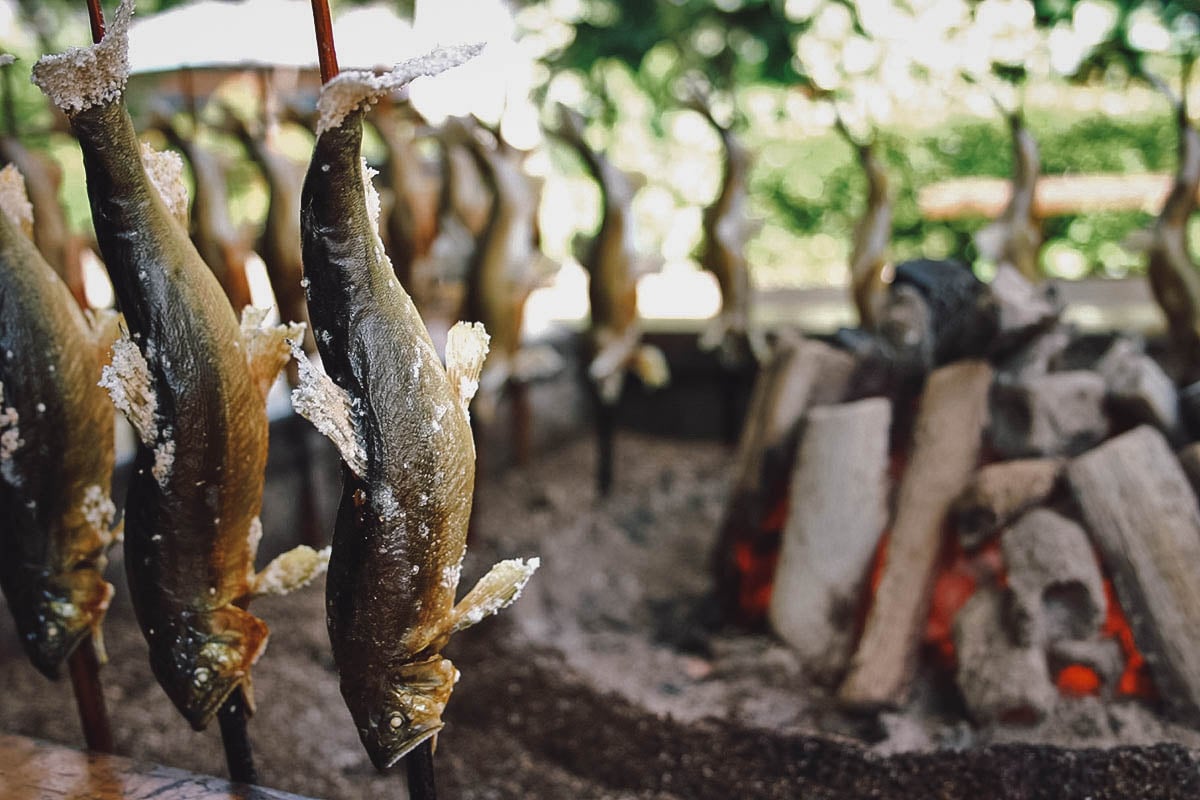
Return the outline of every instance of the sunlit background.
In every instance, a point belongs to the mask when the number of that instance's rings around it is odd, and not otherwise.
[[[1195,11],[1156,0],[658,0],[418,0],[383,4],[334,2],[335,34],[342,66],[380,67],[444,43],[483,41],[489,46],[476,62],[441,78],[412,86],[411,101],[432,122],[467,112],[498,124],[512,144],[533,150],[526,169],[547,178],[541,211],[542,248],[563,266],[551,290],[534,296],[529,312],[532,328],[586,315],[586,278],[572,257],[572,238],[598,225],[598,192],[573,155],[541,133],[553,102],[564,102],[592,118],[592,138],[621,168],[642,172],[650,180],[635,202],[640,247],[665,259],[662,273],[644,278],[638,304],[651,319],[703,319],[720,307],[715,283],[696,266],[702,208],[715,194],[721,174],[719,141],[699,115],[678,105],[686,86],[705,86],[720,117],[732,121],[758,157],[751,184],[752,212],[765,224],[748,252],[758,290],[844,286],[851,232],[863,200],[864,184],[849,146],[832,131],[834,96],[852,129],[863,135],[877,130],[897,187],[893,255],[978,259],[970,236],[988,221],[981,217],[933,220],[921,211],[918,194],[954,177],[1006,177],[1011,169],[1008,133],[992,101],[1025,108],[1048,174],[1172,172],[1177,138],[1167,101],[1139,75],[1147,68],[1178,88],[1179,56],[1200,39]],[[275,66],[277,86],[294,86],[297,98],[314,91],[315,48],[308,0],[269,0],[177,2],[142,0],[132,38],[132,107],[179,92],[176,73],[182,66],[218,76],[203,85],[245,107],[256,103],[255,81],[229,68]],[[39,53],[88,40],[83,0],[0,0],[0,45],[20,58],[6,83],[21,136],[50,149],[65,169],[64,198],[75,226],[90,229],[77,147],[55,125],[39,93],[28,84],[28,70]],[[1120,242],[1153,217],[1153,204],[1139,210],[1069,215],[1048,219],[1041,265],[1048,276],[1069,279],[1139,275],[1144,267]],[[253,168],[235,165],[231,176],[232,210],[239,225],[257,226],[266,212],[266,190]],[[851,318],[841,294],[833,294],[815,327],[828,327]],[[292,155],[306,160],[312,138],[297,128],[283,138]],[[217,134],[205,134],[233,162],[241,150]],[[103,301],[105,288],[98,269],[89,278],[89,291]],[[255,301],[271,302],[260,270]],[[378,142],[367,140],[369,157],[382,158]]]

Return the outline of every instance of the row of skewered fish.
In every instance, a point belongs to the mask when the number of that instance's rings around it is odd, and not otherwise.
[[[310,316],[325,370],[310,363],[302,352],[303,322],[263,328],[263,312],[247,309],[239,323],[218,275],[187,234],[187,200],[180,159],[141,144],[125,105],[127,32],[134,4],[122,1],[105,36],[95,45],[40,59],[33,80],[66,115],[82,150],[96,238],[115,291],[122,318],[85,314],[30,238],[32,215],[14,167],[0,174],[0,344],[5,352],[0,367],[0,548],[0,582],[29,655],[51,677],[83,638],[97,635],[114,588],[103,579],[106,550],[123,534],[128,585],[155,676],[182,715],[198,730],[240,692],[251,705],[250,670],[267,646],[268,626],[246,609],[255,595],[287,593],[328,569],[328,624],[344,695],[372,760],[382,769],[436,733],[458,672],[439,654],[448,637],[512,602],[537,566],[537,559],[502,561],[455,605],[474,479],[474,453],[467,408],[481,375],[489,340],[481,325],[461,323],[450,330],[444,367],[414,305],[398,281],[378,235],[378,201],[360,152],[364,108],[419,76],[438,73],[473,55],[470,51],[443,51],[405,63],[387,76],[345,72],[322,91],[315,149],[295,214]],[[331,553],[300,546],[255,571],[267,444],[266,392],[293,353],[299,360],[293,403],[335,443],[346,466]],[[113,406],[125,413],[139,442],[120,529],[111,495]]]

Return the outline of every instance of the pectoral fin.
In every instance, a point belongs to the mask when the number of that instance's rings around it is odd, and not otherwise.
[[[302,350],[300,339],[290,339],[289,344],[299,367],[300,385],[292,391],[292,401],[295,411],[309,421],[334,444],[347,466],[359,477],[365,476],[367,456],[353,419],[353,400],[347,392],[335,384],[328,375],[314,367]]]
[[[457,395],[464,414],[479,387],[480,377],[488,351],[490,339],[482,323],[469,323],[460,321],[453,326],[448,333],[446,347],[446,368],[452,389]]]
[[[278,375],[291,356],[290,341],[302,341],[305,327],[303,322],[266,327],[262,325],[268,311],[248,305],[243,311],[241,323],[241,335],[244,352],[254,380],[264,401]]]
[[[514,358],[513,377],[520,383],[530,383],[550,378],[559,373],[564,368],[564,361],[560,354],[552,347],[548,345],[534,345],[521,348]]]
[[[252,596],[275,595],[280,596],[288,594],[307,585],[326,571],[331,551],[329,546],[319,551],[305,545],[301,545],[275,558],[260,572],[255,576],[251,591]]]
[[[652,345],[643,345],[637,349],[634,362],[634,370],[643,384],[650,388],[660,388],[666,386],[670,379],[670,371],[666,357],[660,349]]]
[[[448,634],[453,634],[477,623],[513,603],[520,595],[527,582],[540,565],[540,558],[532,558],[527,561],[522,559],[511,559],[499,562],[462,598],[452,611]]]

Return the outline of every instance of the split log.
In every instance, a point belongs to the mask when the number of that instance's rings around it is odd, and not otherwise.
[[[1143,653],[1162,696],[1177,716],[1195,726],[1200,720],[1200,508],[1185,475],[1161,433],[1146,425],[1113,439],[1070,463],[1066,473],[1131,626],[1138,649]]]
[[[1172,177],[1164,172],[1119,175],[1087,174],[1043,176],[1039,181],[1034,200],[1033,215],[1038,218],[1106,211],[1141,211],[1154,214],[1164,202],[1171,188]],[[965,177],[942,181],[922,188],[918,194],[918,207],[923,218],[935,221],[972,217],[991,218],[1001,213],[1007,204],[1011,190],[1010,180],[1001,178]]]
[[[976,592],[958,614],[954,624],[954,636],[958,664],[956,679],[970,715],[978,723],[1034,724],[1042,720],[1056,704],[1059,693],[1050,678],[1042,648],[1018,645],[1009,638],[1003,623],[1004,599],[998,590],[987,588]]]
[[[1044,456],[1077,455],[1104,440],[1110,431],[1109,421],[1105,411],[1106,383],[1096,372],[1077,370],[1047,374],[1020,383],[998,382],[991,398],[992,421],[991,444],[1002,458]]]
[[[858,649],[852,659],[849,675],[839,690],[839,699],[849,706],[870,708],[903,704],[914,669],[921,631],[927,617],[936,563],[942,544],[942,529],[952,503],[963,491],[976,465],[988,412],[987,398],[993,370],[983,361],[962,361],[932,372],[923,391],[914,430],[910,462],[900,485],[896,511],[881,577]]]
[[[1096,369],[1104,379],[1107,386],[1109,403],[1114,412],[1135,424],[1151,424],[1177,443],[1182,437],[1182,424],[1179,398],[1174,383],[1157,362],[1127,338],[1117,339],[1097,364]]]
[[[1022,383],[1047,374],[1060,365],[1061,360],[1074,338],[1074,334],[1070,327],[1059,324],[1035,337],[1019,349],[1003,358],[998,368],[1002,380],[1008,383]]]
[[[1045,501],[1056,488],[1065,462],[1061,459],[1047,458],[1043,459],[1023,459],[994,463],[979,470],[966,490],[954,503],[954,516],[960,541],[964,548],[972,551],[1027,510]]]
[[[888,449],[891,406],[885,398],[873,398],[846,404],[813,409],[808,416],[791,486],[789,510],[768,615],[775,631],[797,651],[806,672],[824,683],[839,680],[852,652],[855,620],[874,553],[886,521]]]
[[[1001,544],[1008,576],[1008,619],[1015,643],[1024,646],[1044,647],[1046,643],[1066,639],[1079,640],[1089,638],[1098,632],[1107,612],[1107,605],[1101,573],[1086,533],[1077,523],[1048,509],[1035,509],[1025,515],[1002,535]]]
[[[991,349],[996,353],[1007,353],[1036,337],[1053,326],[1061,316],[1062,308],[1052,283],[1037,287],[1017,269],[1009,264],[1001,264],[989,287],[998,312],[998,332]]]
[[[1192,439],[1200,439],[1200,382],[1193,382],[1179,391],[1179,401],[1182,418]]]
[[[1200,496],[1200,442],[1196,442],[1186,446],[1177,452],[1177,457],[1195,493]]]
[[[785,500],[795,452],[796,435],[803,415],[811,406],[835,403],[843,398],[856,365],[853,357],[819,342],[801,338],[782,341],[771,360],[762,368],[755,384],[734,463],[733,485],[714,556],[714,570],[718,597],[727,619],[749,626],[764,621],[780,543],[779,529],[766,530],[765,522],[772,509]]]

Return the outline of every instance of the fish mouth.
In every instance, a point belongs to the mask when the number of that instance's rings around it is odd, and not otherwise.
[[[62,666],[91,631],[89,627],[85,626],[62,634],[52,640],[43,635],[35,640],[28,640],[26,649],[28,657],[35,668],[48,679],[56,681],[62,677]]]
[[[203,695],[192,693],[187,694],[181,701],[176,703],[178,709],[195,731],[201,731],[205,730],[234,691],[241,686],[243,678],[239,677],[224,683],[219,683],[213,687],[213,690]]]
[[[367,742],[367,748],[373,764],[378,770],[383,771],[391,768],[417,747],[434,736],[444,727],[444,723],[438,723],[416,731],[400,742],[377,743],[373,746]]]

